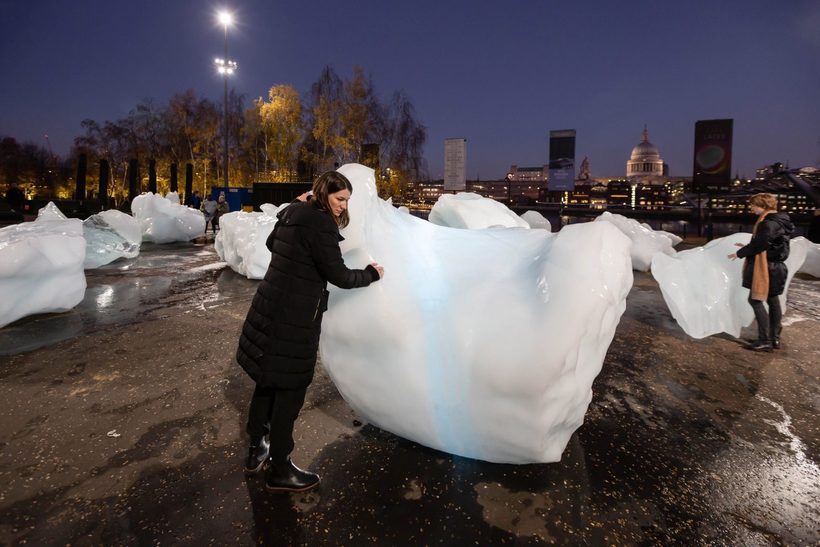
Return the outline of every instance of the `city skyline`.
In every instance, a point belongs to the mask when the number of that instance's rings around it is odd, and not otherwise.
[[[304,97],[326,64],[347,77],[358,64],[369,74],[382,98],[402,89],[414,104],[418,118],[428,129],[424,154],[431,179],[443,178],[445,138],[467,138],[467,178],[502,179],[511,165],[534,166],[546,164],[550,130],[571,128],[577,130],[576,159],[588,157],[594,177],[624,175],[629,155],[645,127],[673,176],[691,176],[695,121],[726,117],[734,120],[733,172],[753,178],[755,169],[780,160],[795,168],[820,162],[820,111],[817,107],[820,5],[802,0],[775,6],[763,1],[662,6],[648,1],[576,4],[562,1],[526,6],[503,6],[490,2],[419,3],[391,6],[369,1],[357,10],[323,0],[306,5],[274,4],[257,0],[215,4],[184,0],[160,7],[148,1],[115,6],[95,0],[76,6],[54,1],[37,4],[7,3],[0,26],[1,66],[7,80],[0,90],[0,134],[46,146],[45,133],[56,154],[66,155],[85,118],[101,121],[122,119],[141,99],[152,98],[162,105],[172,94],[190,89],[221,104],[222,82],[212,63],[222,53],[222,28],[216,20],[218,8],[233,11],[236,23],[228,32],[229,57],[240,64],[229,85],[245,97],[246,105],[278,83],[292,84]]]

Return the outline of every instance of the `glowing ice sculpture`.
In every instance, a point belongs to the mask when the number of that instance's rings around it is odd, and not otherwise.
[[[581,424],[592,395],[591,388],[619,322],[633,278],[629,254],[630,240],[608,223],[589,223],[565,227],[557,236],[538,229],[460,230],[438,226],[396,210],[377,197],[373,169],[353,164],[338,169],[353,182],[349,226],[342,231],[344,259],[348,267],[359,268],[374,260],[385,266],[385,278],[365,289],[342,290],[331,286],[330,304],[323,321],[320,349],[323,364],[351,408],[374,425],[427,446],[464,456],[495,462],[521,463],[558,461],[571,435]]]
[[[158,194],[147,192],[134,198],[131,207],[133,216],[140,222],[143,241],[161,244],[174,242],[189,241],[205,234],[205,221],[204,214],[200,211],[174,203]]]
[[[431,223],[455,228],[480,229],[494,227],[511,227],[530,228],[529,224],[500,202],[474,193],[442,194],[431,209],[428,219]]]
[[[83,236],[83,223],[78,219],[66,219],[53,203],[49,203],[34,222],[25,222],[0,229],[0,328],[30,314],[67,311],[81,302],[85,294],[86,282],[83,267],[86,249],[86,242]]]
[[[594,220],[612,223],[632,240],[632,250],[631,254],[633,269],[639,271],[648,271],[654,254],[660,252],[667,255],[674,256],[676,252],[673,248],[672,241],[668,237],[649,228],[632,219],[627,218],[622,215],[604,212]]]
[[[796,247],[801,247],[805,250],[806,256],[805,260],[800,268],[797,272],[807,274],[820,279],[820,244],[815,243],[801,236],[791,240],[791,250],[793,253]]]
[[[547,231],[551,231],[551,225],[548,219],[536,211],[528,210],[520,216],[531,228],[538,229],[543,229]]]
[[[748,302],[749,290],[742,287],[742,271],[744,259],[729,260],[728,255],[739,250],[737,244],[747,245],[751,238],[750,233],[738,233],[711,241],[704,246],[679,252],[673,257],[658,252],[652,259],[652,274],[658,283],[672,315],[684,331],[690,336],[698,339],[723,332],[739,338],[742,328],[751,324],[755,317]],[[789,272],[785,291],[780,298],[782,309],[786,311],[786,292],[793,276],[805,259],[805,248],[799,245],[792,245],[790,255],[786,263]]]
[[[180,200],[178,192],[169,192],[165,195],[165,199],[169,200],[171,202],[176,204],[180,204]]]
[[[279,207],[269,204],[264,204],[260,207],[263,212],[231,212],[220,216],[220,230],[215,239],[215,249],[220,258],[227,263],[234,271],[251,279],[262,279],[270,263],[271,253],[266,246],[266,242],[277,221],[276,214],[289,204],[284,204]]]
[[[142,234],[139,222],[133,216],[111,209],[89,216],[83,223],[83,231],[87,244],[86,255],[84,265],[85,269],[93,269],[109,263],[119,258],[135,258],[139,253],[142,238]]]

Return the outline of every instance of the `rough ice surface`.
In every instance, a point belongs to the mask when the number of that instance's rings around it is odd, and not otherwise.
[[[88,217],[83,223],[83,236],[86,241],[86,251],[84,263],[84,269],[93,269],[109,263],[121,257],[132,258],[138,255],[142,237],[139,223],[134,217],[116,210],[107,210]],[[52,201],[38,211],[37,220],[64,221],[68,219]]]
[[[684,240],[677,235],[667,231],[661,230],[655,230],[647,223],[641,223],[641,226],[654,231],[654,233],[661,235],[668,238],[671,242],[673,247],[676,246]]]
[[[711,241],[704,246],[679,252],[674,257],[659,253],[652,258],[652,274],[659,284],[664,298],[673,316],[681,327],[688,335],[698,339],[723,332],[739,338],[742,329],[753,322],[754,314],[748,302],[749,290],[742,287],[742,271],[744,259],[729,260],[728,255],[738,250],[737,242],[745,246],[751,239],[751,233],[738,233]],[[805,247],[792,244],[790,255],[786,263],[789,272],[785,291],[780,298],[782,309],[786,312],[786,294],[793,275],[801,266],[806,256]]]
[[[166,243],[188,241],[204,235],[205,231],[205,221],[204,214],[200,211],[174,203],[158,194],[147,192],[134,198],[131,207],[133,216],[140,222],[143,241],[161,244]]]
[[[165,199],[166,199],[176,204],[180,204],[180,200],[178,192],[169,192],[165,195]]]
[[[572,433],[581,425],[592,394],[591,388],[620,319],[633,278],[629,254],[630,240],[609,223],[587,223],[566,227],[557,234],[527,229],[461,230],[439,226],[400,212],[377,197],[373,170],[353,163],[338,170],[349,178],[354,188],[350,205],[351,224],[342,231],[344,259],[349,268],[362,268],[374,259],[385,267],[385,278],[367,288],[344,290],[331,286],[330,306],[324,318],[320,346],[322,363],[351,407],[371,423],[400,436],[454,454],[494,462],[522,463],[558,461]]]
[[[82,222],[78,219],[66,219],[53,204],[43,208],[36,221],[17,224],[0,229],[0,328],[30,314],[67,311],[81,302],[85,294],[86,282],[83,267],[86,249]]]
[[[500,202],[474,193],[462,193],[441,195],[431,209],[428,219],[433,224],[455,228],[480,229],[494,227],[511,227],[530,228],[528,223]]]
[[[54,202],[50,201],[43,207],[38,210],[37,216],[37,220],[48,220],[57,221],[68,220],[66,216],[61,212]]]
[[[793,253],[796,247],[802,247],[806,253],[806,258],[798,272],[807,274],[820,279],[820,244],[811,241],[801,236],[791,240],[791,250]]]
[[[551,225],[548,219],[536,211],[528,210],[520,216],[531,228],[536,229],[543,229],[547,231],[551,231]]]
[[[671,256],[676,255],[672,242],[668,237],[649,228],[634,220],[618,214],[614,214],[606,211],[594,220],[612,223],[632,240],[632,250],[631,254],[633,269],[639,271],[648,271],[652,262],[653,255],[659,252]]]
[[[89,216],[83,223],[83,231],[87,246],[84,265],[85,269],[93,269],[109,263],[119,258],[133,258],[138,255],[142,239],[142,234],[139,222],[133,216],[111,209]]]
[[[220,229],[215,240],[215,249],[220,258],[230,266],[234,271],[251,279],[262,279],[270,263],[271,255],[265,244],[277,221],[276,214],[289,204],[283,204],[280,208],[270,204],[264,204],[260,207],[263,212],[243,212],[239,211],[227,213],[220,217]]]

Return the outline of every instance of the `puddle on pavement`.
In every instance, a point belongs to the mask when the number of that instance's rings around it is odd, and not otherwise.
[[[237,274],[221,261],[211,245],[192,244],[158,245],[143,244],[140,255],[134,259],[117,261],[97,269],[86,271],[87,287],[83,301],[70,311],[62,313],[32,315],[21,319],[0,330],[0,355],[13,355],[45,347],[82,334],[87,334],[103,328],[126,325],[139,322],[156,310],[176,308],[182,310],[194,308],[208,309],[238,298],[251,298],[258,282]]]

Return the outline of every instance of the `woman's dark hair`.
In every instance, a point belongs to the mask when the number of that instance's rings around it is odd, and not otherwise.
[[[313,184],[312,190],[314,198],[322,209],[329,212],[340,228],[346,227],[349,223],[349,218],[348,211],[345,209],[339,217],[332,215],[332,210],[329,203],[329,195],[346,189],[352,194],[353,189],[349,180],[343,175],[335,171],[328,171],[319,176]]]

